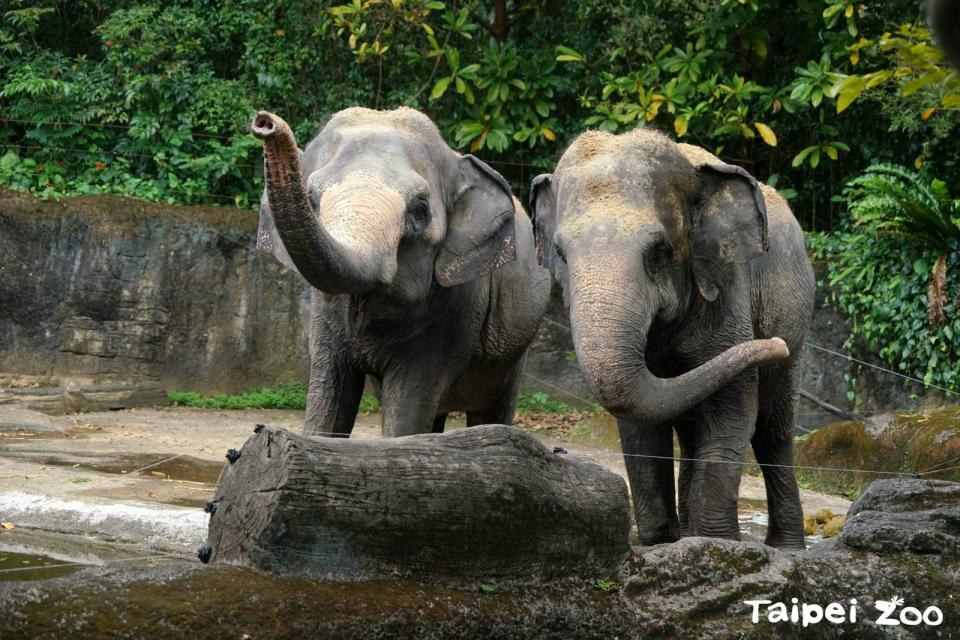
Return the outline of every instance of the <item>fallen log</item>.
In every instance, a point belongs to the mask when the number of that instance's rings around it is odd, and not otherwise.
[[[629,553],[629,501],[624,479],[589,459],[552,452],[526,432],[502,425],[486,425],[444,433],[375,440],[340,439],[302,436],[274,427],[259,427],[222,475],[212,503],[207,552],[211,561],[236,564],[276,573],[291,573],[329,580],[354,581],[390,576],[537,579],[573,575],[598,578],[612,573]]]
[[[152,383],[121,385],[80,386],[74,381],[67,381],[61,387],[43,388],[0,388],[0,404],[10,404],[52,415],[128,409],[142,407],[166,406],[170,404],[167,391],[157,384]]]

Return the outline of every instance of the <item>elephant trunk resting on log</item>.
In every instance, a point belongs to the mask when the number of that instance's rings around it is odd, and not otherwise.
[[[211,509],[209,532],[211,559],[265,570],[335,580],[360,580],[395,575],[473,578],[502,577],[533,579],[575,574],[593,578],[611,574],[628,554],[629,500],[624,479],[588,459],[551,452],[532,436],[505,425],[489,425],[443,434],[427,434],[391,439],[366,440],[305,437],[272,427],[259,427],[221,477]]]

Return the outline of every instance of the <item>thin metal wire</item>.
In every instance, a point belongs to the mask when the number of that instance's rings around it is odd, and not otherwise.
[[[849,355],[837,352],[805,341],[806,346],[828,353],[837,357],[843,358],[871,368],[915,382],[927,387],[936,389],[952,395],[960,396],[960,391],[953,390],[929,383],[917,378],[871,363],[860,360]]]
[[[181,457],[189,454],[185,453],[180,453],[182,454],[177,454],[160,461],[136,470],[129,473],[132,474],[138,474],[146,470],[156,467],[165,463]]]
[[[960,461],[960,456],[947,461],[935,464],[922,470],[921,473],[933,472],[936,468],[944,465],[948,465]]]
[[[849,355],[816,345],[809,342],[804,342],[805,346],[825,352],[838,357],[846,359],[871,368],[915,382],[924,386],[936,389],[952,395],[960,396],[960,391],[953,390],[929,383],[917,378],[871,363],[855,358]],[[543,320],[558,327],[562,328],[572,333],[572,328],[545,316]],[[883,410],[876,411],[860,412],[861,413],[869,413],[871,412],[884,413],[890,412]]]
[[[574,454],[588,457],[594,455],[601,455],[650,459],[659,460],[667,460],[675,462],[698,462],[745,466],[780,468],[787,468],[799,470],[837,472],[874,474],[879,475],[912,476],[915,472],[901,472],[848,468],[821,467],[805,465],[791,465],[742,461],[714,460],[699,458],[664,456],[645,454],[635,454],[603,449],[592,449],[579,452]],[[322,432],[312,432],[310,436],[332,436],[347,437],[346,433]],[[944,470],[939,470],[931,473],[938,473]]]
[[[569,397],[577,400],[591,406],[592,406],[598,403],[594,400],[589,400],[578,395],[570,392],[547,381],[541,379],[527,372],[523,372],[523,375],[554,390],[564,394]]]
[[[927,475],[931,475],[950,471],[954,471],[960,468],[960,466],[957,466],[944,469],[940,469],[932,471],[918,473],[922,476]]]
[[[777,468],[782,468],[811,471],[823,471],[853,473],[862,473],[882,475],[911,476],[913,472],[900,472],[844,468],[821,467],[801,465],[791,465],[742,461],[714,460],[698,458],[663,456],[644,454],[632,454],[601,450],[586,452],[580,455],[598,454],[609,455],[621,455],[625,457],[631,457],[680,462],[697,462],[743,466],[749,466]]]

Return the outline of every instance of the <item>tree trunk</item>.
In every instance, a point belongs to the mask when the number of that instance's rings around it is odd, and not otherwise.
[[[209,529],[212,561],[244,565],[272,572],[295,573],[321,579],[352,581],[392,576],[538,579],[574,574],[596,579],[611,574],[628,554],[628,494],[622,478],[589,459],[553,453],[527,433],[502,425],[487,425],[447,433],[372,440],[303,437],[274,427],[262,427],[246,442],[237,460],[226,468],[217,489]]]

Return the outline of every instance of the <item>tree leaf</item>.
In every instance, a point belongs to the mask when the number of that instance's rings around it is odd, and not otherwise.
[[[434,86],[429,97],[431,101],[438,99],[443,96],[451,82],[451,77],[444,77],[438,80]]]
[[[946,276],[946,264],[947,254],[943,253],[936,260],[933,267],[927,293],[928,297],[927,316],[931,326],[939,326],[945,324],[947,319],[945,308],[948,303],[948,294]]]
[[[772,147],[776,147],[778,143],[777,137],[774,131],[767,125],[761,122],[755,122],[755,127],[766,144]]]
[[[688,122],[685,116],[681,115],[675,118],[674,123],[674,128],[676,133],[678,137],[683,137],[687,133],[688,129]]]

